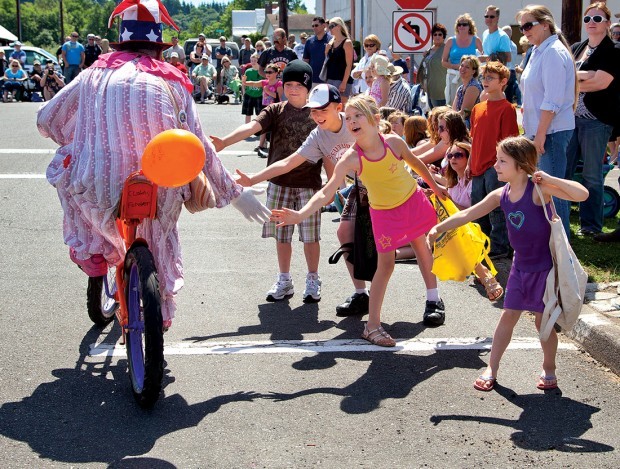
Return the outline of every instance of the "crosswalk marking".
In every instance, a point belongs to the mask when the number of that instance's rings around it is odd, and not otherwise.
[[[391,348],[375,346],[362,339],[306,340],[252,341],[225,342],[175,343],[166,345],[164,352],[165,356],[182,355],[215,355],[238,354],[307,354],[353,352],[385,352],[411,354],[422,352],[463,350],[490,350],[492,339],[484,336],[484,338],[432,338],[396,339],[397,345]],[[125,346],[103,342],[90,345],[89,355],[95,357],[122,357],[127,356]],[[509,349],[516,350],[540,349],[540,340],[536,337],[512,338]],[[562,350],[577,350],[576,346],[569,342],[560,342],[558,348]]]

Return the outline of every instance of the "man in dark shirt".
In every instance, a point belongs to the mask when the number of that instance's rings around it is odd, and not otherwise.
[[[244,38],[242,47],[239,52],[239,62],[240,68],[242,72],[246,70],[251,64],[251,59],[250,61],[251,56],[255,51],[254,46],[253,48],[249,37]]]
[[[222,68],[221,59],[226,56],[232,60],[233,53],[231,48],[226,45],[226,37],[222,36],[219,39],[220,45],[213,50],[213,56],[216,60],[217,82],[217,93],[221,94],[222,90],[221,81],[221,73]]]
[[[324,83],[319,77],[320,72],[325,59],[325,47],[331,39],[331,35],[326,32],[326,23],[324,17],[315,17],[312,21],[312,27],[315,33],[315,34],[306,41],[304,51],[303,60],[309,63],[313,70],[313,85]]]
[[[85,47],[85,57],[84,66],[88,67],[94,63],[102,52],[101,48],[95,41],[95,34],[88,34],[87,39],[87,44]]]
[[[273,45],[262,53],[259,58],[259,72],[261,76],[266,77],[264,70],[267,65],[274,63],[278,65],[281,71],[282,71],[289,62],[297,59],[297,55],[292,49],[287,46],[287,36],[284,29],[278,28],[273,32]]]

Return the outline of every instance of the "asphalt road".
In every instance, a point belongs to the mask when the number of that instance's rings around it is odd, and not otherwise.
[[[358,339],[364,324],[357,318],[337,319],[334,307],[352,292],[342,264],[328,265],[327,256],[337,248],[335,214],[323,214],[321,273],[324,299],[313,306],[301,302],[305,270],[301,246],[295,242],[292,272],[298,292],[289,302],[267,304],[264,294],[275,278],[277,267],[273,240],[260,239],[260,225],[248,222],[231,207],[181,217],[180,224],[187,283],[178,297],[178,316],[166,337],[165,393],[152,411],[140,410],[132,400],[123,354],[97,355],[92,350],[113,350],[121,332],[116,325],[102,332],[92,327],[85,310],[86,277],[71,263],[62,242],[61,211],[55,191],[43,177],[54,143],[39,136],[35,124],[36,103],[0,105],[2,136],[0,153],[0,459],[3,467],[143,467],[147,468],[330,467],[618,467],[620,440],[620,381],[564,337],[558,356],[559,390],[545,393],[534,388],[542,357],[531,316],[524,316],[515,330],[515,345],[505,355],[496,392],[476,392],[471,385],[488,360],[488,346],[500,311],[473,282],[440,284],[447,308],[447,324],[432,330],[421,325],[424,297],[423,281],[415,263],[398,263],[389,286],[383,312],[384,324],[394,337],[403,340],[395,350],[377,350]],[[210,134],[223,135],[243,122],[239,106],[200,106],[202,123]],[[254,173],[266,164],[251,151],[256,142],[242,142],[221,155],[227,167]],[[506,264],[499,280],[505,285]]]

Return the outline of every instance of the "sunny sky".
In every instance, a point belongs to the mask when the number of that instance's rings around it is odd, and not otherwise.
[[[304,2],[309,13],[315,13],[315,0],[304,0]],[[185,2],[190,3],[196,5],[198,5],[202,3],[205,3],[205,0],[184,0]],[[223,3],[230,3],[231,0],[219,0]]]

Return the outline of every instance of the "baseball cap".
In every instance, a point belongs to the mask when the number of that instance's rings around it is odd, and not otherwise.
[[[170,58],[179,58],[179,54],[177,52],[173,52],[170,54]]]
[[[203,60],[209,60],[209,56],[207,54],[203,54],[201,58]]]
[[[331,103],[341,103],[341,97],[338,89],[334,86],[330,84],[319,84],[309,93],[308,103],[303,107],[314,109],[324,109]]]
[[[13,46],[20,46],[23,44],[19,41],[16,41],[11,44]]]
[[[197,36],[200,37],[206,38],[204,37],[206,37],[205,34],[201,33]]]
[[[95,35],[91,33],[87,35],[87,39],[94,39],[95,37]]]
[[[33,65],[41,65],[41,62],[38,60],[34,60],[33,63]]]

